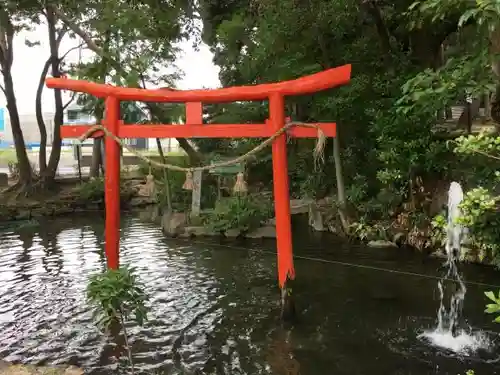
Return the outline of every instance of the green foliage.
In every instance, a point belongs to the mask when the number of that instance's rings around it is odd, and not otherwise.
[[[257,195],[247,195],[243,196],[238,195],[228,198],[223,198],[217,202],[214,209],[210,211],[205,219],[205,222],[213,232],[223,232],[230,229],[239,229],[242,231],[250,231],[257,228],[268,219],[272,217],[274,211],[272,202],[270,197],[266,197]]]
[[[491,301],[494,303],[487,304],[485,312],[489,314],[497,314],[497,315],[494,320],[495,322],[500,323],[500,292],[498,293],[498,297],[495,296],[494,292],[488,291],[489,292],[485,292],[486,297]]]
[[[500,266],[500,231],[499,227],[500,223],[500,215],[497,209],[497,204],[498,198],[491,195],[487,189],[479,187],[467,192],[461,205],[462,214],[458,222],[469,229],[469,234],[472,245],[482,251],[483,256],[489,255],[497,266]]]
[[[495,195],[491,192],[499,180],[500,174],[497,169],[498,163],[497,156],[500,150],[500,138],[491,136],[482,133],[478,135],[463,136],[456,139],[454,151],[459,154],[467,156],[472,159],[478,158],[481,166],[476,169],[476,181],[485,185],[474,188],[467,192],[461,205],[462,215],[459,222],[469,229],[471,239],[474,246],[480,249],[486,254],[491,256],[495,264],[500,265],[500,232],[499,228],[500,220],[500,213],[498,210],[498,201],[500,197]]]
[[[291,193],[298,197],[321,198],[331,191],[335,184],[335,173],[330,173],[333,168],[333,158],[329,156],[323,165],[315,166],[310,144],[301,144],[302,148],[297,152],[289,152],[290,185]]]
[[[500,150],[500,137],[490,136],[483,132],[477,135],[462,136],[456,139],[455,142],[456,143],[455,152],[470,156],[470,155],[481,154],[492,159],[499,160]]]
[[[446,235],[447,220],[445,216],[445,212],[440,214],[435,216],[431,223],[432,227],[432,231],[431,238],[433,244],[439,247],[444,247],[446,239]]]
[[[96,203],[103,202],[105,193],[104,184],[104,178],[92,178],[87,181],[83,183],[76,188],[76,192],[80,199],[84,201]],[[120,189],[120,197],[123,201],[129,199],[133,192],[126,188],[121,180]]]
[[[467,93],[475,97],[479,96],[485,92],[490,92],[495,90],[495,78],[491,73],[491,59],[488,51],[485,49],[474,53],[463,56],[448,59],[445,65],[436,70],[426,69],[407,81],[402,88],[402,96],[397,102],[398,110],[406,115],[412,110],[417,109],[419,114],[424,113],[432,114],[448,105],[454,104]]]
[[[134,3],[109,1],[105,2],[93,1],[83,3],[67,2],[60,9],[86,34],[89,40],[99,40],[97,44],[88,44],[88,47],[97,53],[93,58],[70,67],[70,74],[79,78],[125,86],[142,87],[151,85],[171,87],[181,75],[178,69],[164,69],[165,66],[171,66],[179,49],[176,44],[186,38],[190,32],[196,31],[192,16],[193,4],[186,1],[170,2],[161,0],[156,2],[140,1]],[[103,100],[87,95],[79,95],[78,102],[99,119],[103,116]],[[128,122],[138,117],[124,111],[124,119]],[[145,105],[132,104],[144,112]]]
[[[362,217],[359,221],[354,222],[350,224],[349,230],[351,235],[358,239],[362,241],[381,240],[388,240],[387,233],[387,228],[380,223],[376,223],[374,224],[368,223],[366,217]]]
[[[78,194],[82,200],[91,202],[102,201],[104,200],[104,178],[94,178],[78,186],[77,191]]]
[[[433,22],[443,21],[451,15],[459,14],[458,22],[458,26],[462,27],[470,23],[475,22],[479,27],[486,26],[488,31],[492,31],[499,22],[500,8],[497,0],[479,0],[475,1],[461,0],[420,0],[413,3],[409,8],[409,12],[413,17],[412,27],[421,27],[423,19],[429,19]]]
[[[143,325],[147,315],[147,296],[143,288],[136,275],[136,270],[131,267],[122,266],[119,270],[108,269],[103,273],[92,275],[87,286],[87,297],[90,303],[94,308],[94,315],[98,322],[102,327],[106,328],[113,322],[117,320],[122,320],[126,321],[131,318],[139,325]]]

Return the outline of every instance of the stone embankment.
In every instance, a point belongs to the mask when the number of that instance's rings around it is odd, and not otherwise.
[[[14,364],[1,360],[0,361],[0,375],[84,375],[84,371],[82,369],[72,366],[38,366],[26,365]]]

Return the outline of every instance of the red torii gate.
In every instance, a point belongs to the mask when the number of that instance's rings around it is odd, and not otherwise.
[[[270,137],[285,125],[285,96],[309,94],[346,84],[350,81],[351,65],[346,65],[296,79],[276,83],[205,90],[190,90],[182,91],[163,89],[150,90],[135,88],[127,88],[63,78],[47,78],[46,85],[50,88],[83,92],[105,99],[105,114],[103,124],[112,133],[121,138],[187,138],[200,137],[223,138],[260,138]],[[279,284],[282,291],[282,297],[286,300],[286,283],[295,278],[292,247],[287,154],[286,147],[286,135],[300,138],[317,136],[317,129],[300,127],[291,128],[272,143],[272,152]],[[119,264],[120,190],[120,145],[109,137],[105,139],[105,211],[106,215],[105,230],[107,266],[116,270]],[[257,100],[269,100],[269,119],[263,124],[202,124],[202,103],[214,103]],[[182,125],[162,124],[124,125],[120,118],[120,101],[129,101],[186,103],[186,124]],[[63,125],[61,129],[61,138],[77,138],[87,132],[91,126],[77,125]],[[327,137],[336,137],[336,123],[323,123],[318,125]],[[92,137],[102,137],[103,131],[93,133]]]

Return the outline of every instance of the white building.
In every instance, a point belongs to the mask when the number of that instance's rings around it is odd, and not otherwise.
[[[20,122],[27,148],[38,147],[40,143],[40,134],[35,113],[31,114],[20,115]],[[64,123],[70,125],[94,125],[96,121],[95,117],[83,110],[82,106],[76,104],[72,104],[65,110],[64,117]],[[13,145],[13,140],[10,119],[6,108],[0,108],[0,147],[8,147]],[[50,144],[53,137],[54,119],[54,112],[44,112],[42,115],[46,126],[48,143]],[[162,140],[162,145],[165,152],[175,152],[180,150],[178,142],[175,138]],[[153,151],[157,148],[155,139],[147,139],[146,146]],[[70,144],[74,142],[71,138],[67,140],[63,140],[63,144]],[[92,145],[92,140],[90,139],[84,142],[85,145]],[[129,140],[128,144],[135,144],[137,140]]]
[[[35,113],[31,114],[19,114],[21,127],[25,141],[28,147],[40,145],[40,133]],[[1,143],[8,146],[13,144],[13,139],[10,118],[7,110],[3,108],[0,108],[0,135]],[[44,112],[42,115],[45,123],[48,139],[52,139],[53,133],[54,113],[50,112]]]

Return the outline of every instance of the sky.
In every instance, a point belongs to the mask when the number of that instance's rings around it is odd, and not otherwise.
[[[21,33],[14,39],[14,52],[13,77],[19,113],[23,115],[35,114],[35,96],[42,68],[49,55],[46,26],[41,24],[34,31]],[[181,44],[182,52],[178,59],[177,64],[184,73],[184,77],[178,84],[178,89],[214,88],[220,86],[218,75],[219,70],[212,62],[213,57],[207,45],[201,45],[198,52],[192,48],[192,42],[188,41]],[[43,103],[43,112],[53,112],[54,108],[53,96],[50,89],[44,88]],[[80,40],[65,38],[61,44],[60,55],[79,44]],[[69,54],[66,61],[78,61],[78,52],[75,50]],[[41,42],[39,46],[27,47],[25,40]],[[5,107],[5,97],[0,94],[0,107]],[[70,93],[65,93],[67,98]],[[36,35],[42,35],[41,39]],[[86,52],[87,56],[91,52]]]

